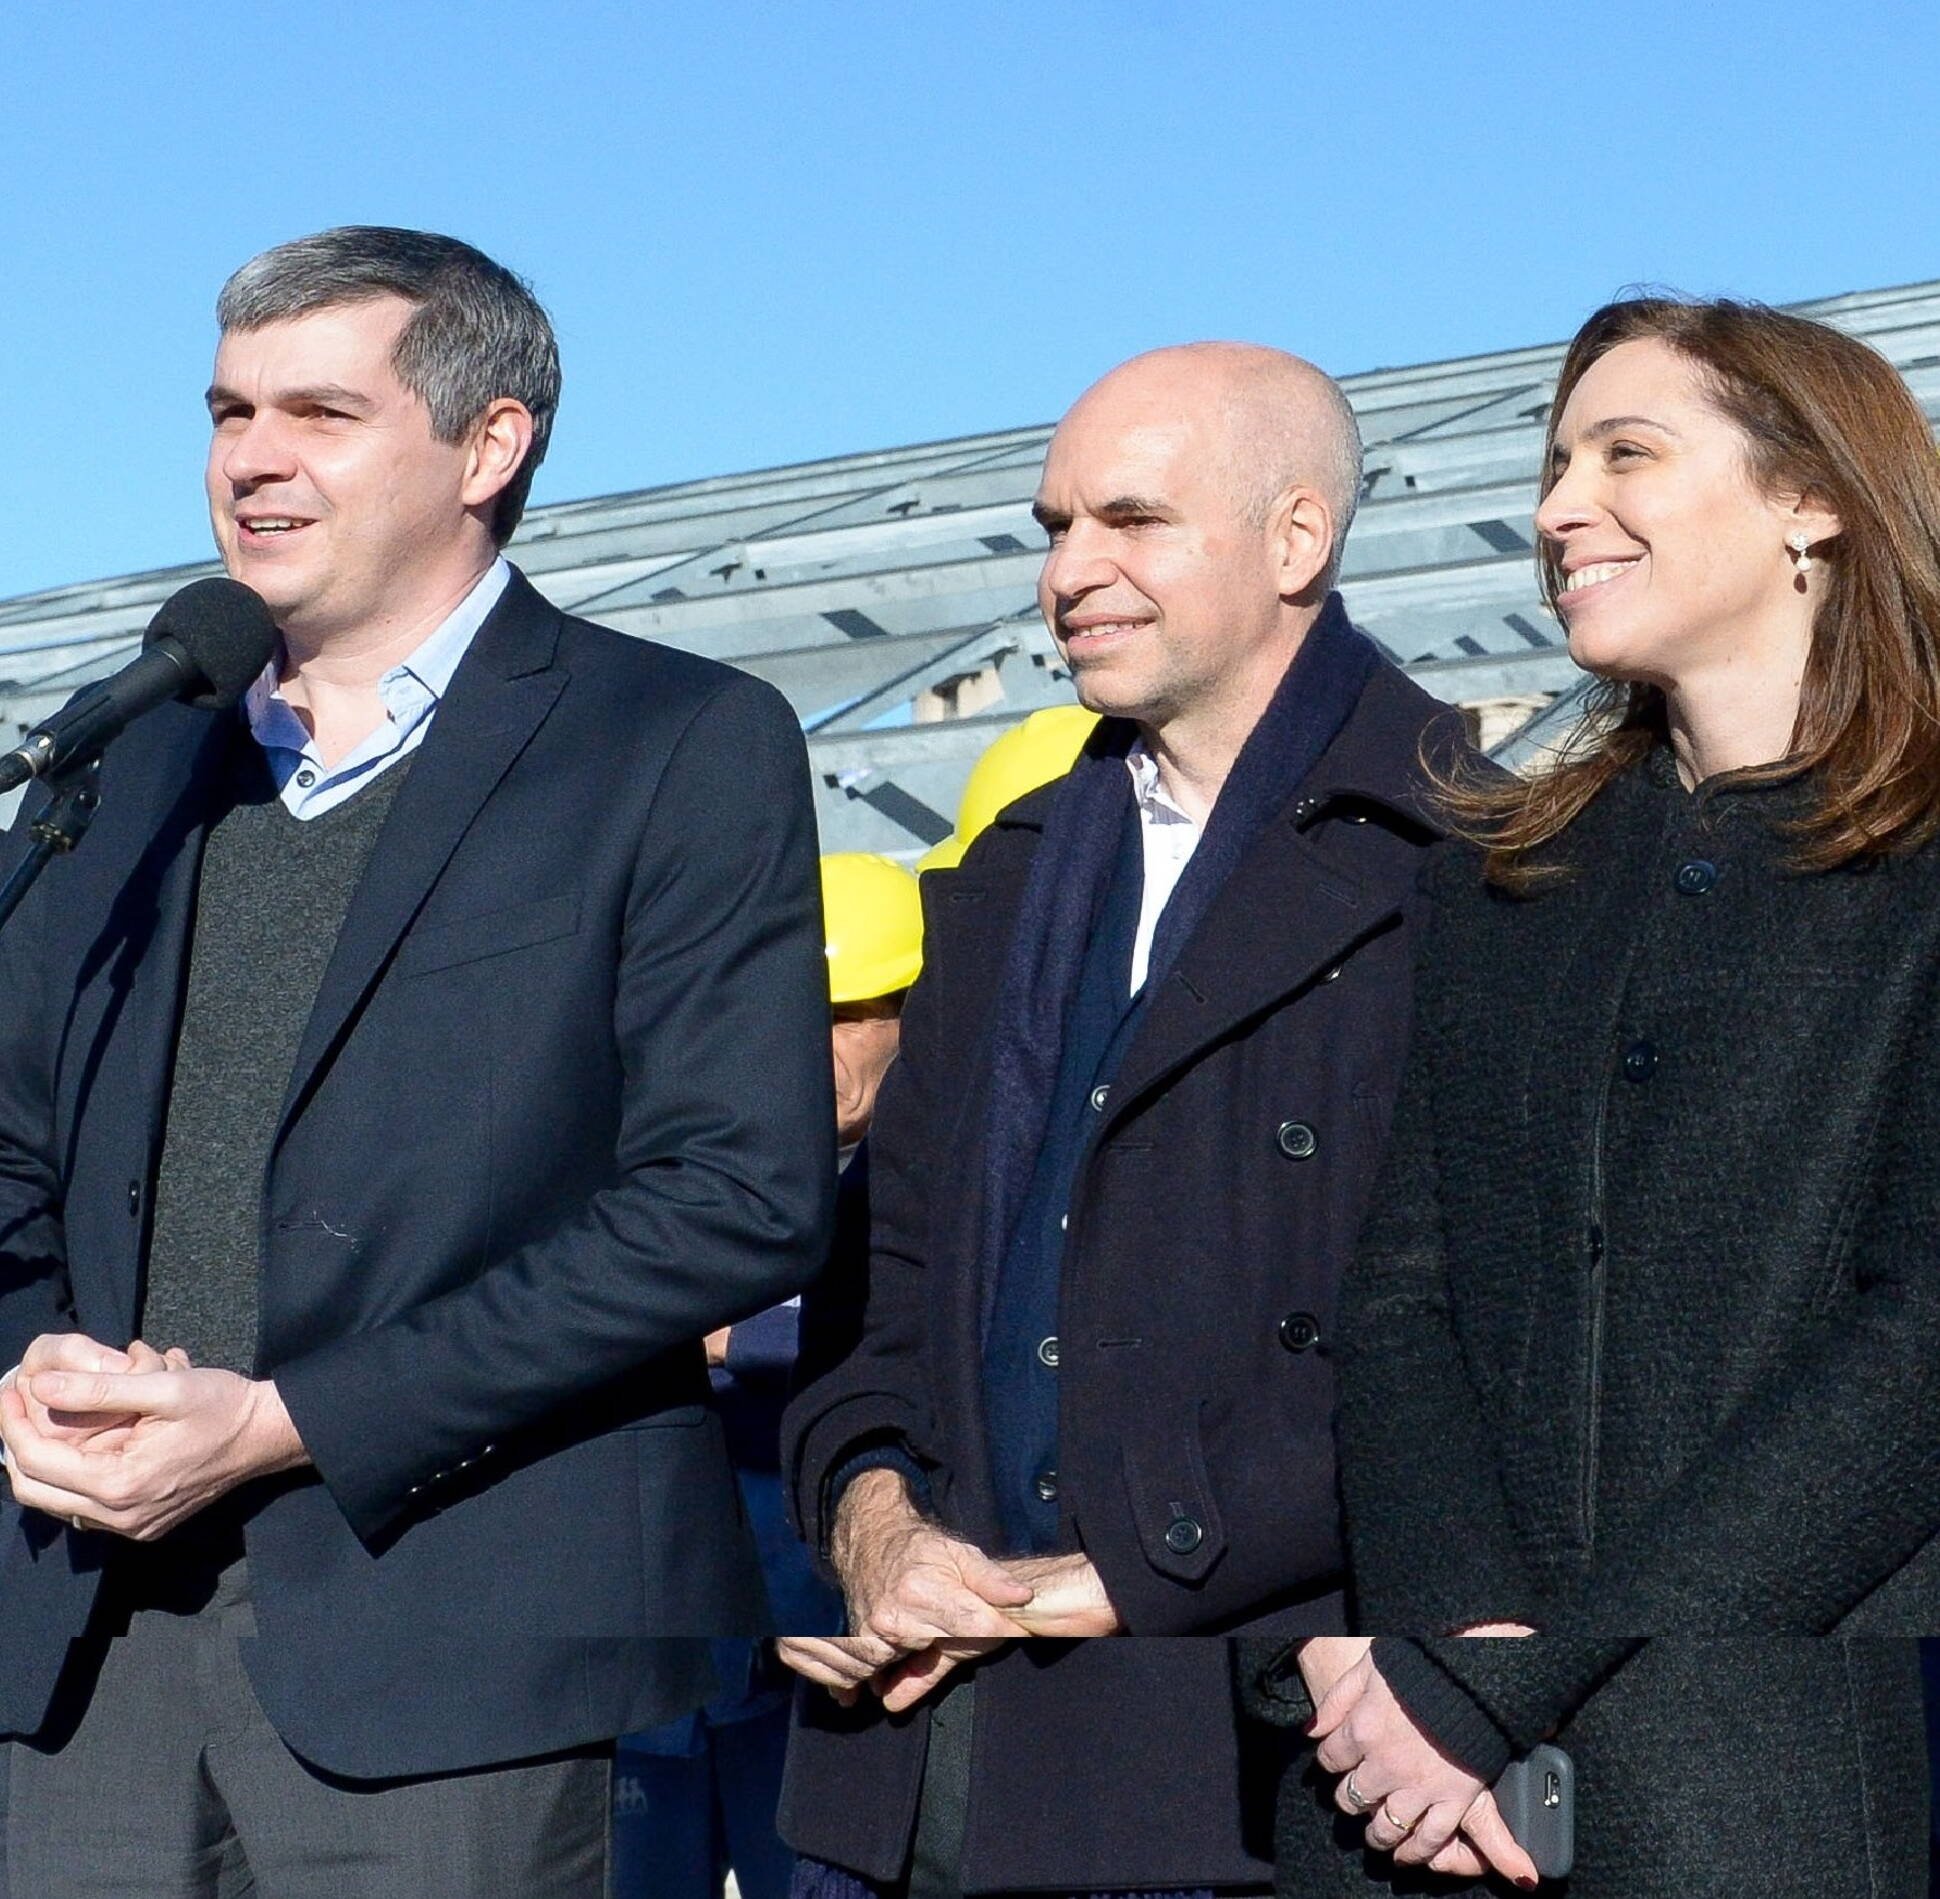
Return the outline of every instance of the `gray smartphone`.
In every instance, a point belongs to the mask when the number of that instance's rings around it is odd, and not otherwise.
[[[1569,1755],[1559,1748],[1545,1743],[1509,1765],[1494,1786],[1495,1801],[1509,1830],[1547,1880],[1567,1878],[1574,1864],[1575,1771]]]

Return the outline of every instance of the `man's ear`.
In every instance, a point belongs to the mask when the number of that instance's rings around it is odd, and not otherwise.
[[[1278,574],[1277,591],[1286,600],[1304,600],[1314,593],[1331,562],[1335,540],[1335,525],[1330,507],[1317,490],[1296,484],[1277,497],[1269,518],[1269,533]]]
[[[533,416],[517,399],[504,397],[493,400],[473,427],[460,499],[466,508],[486,508],[513,479],[530,452],[534,433]]]

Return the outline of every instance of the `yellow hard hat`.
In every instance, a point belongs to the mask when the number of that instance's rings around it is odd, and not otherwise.
[[[831,1004],[842,1004],[890,996],[910,987],[921,969],[922,918],[919,886],[913,873],[883,856],[865,853],[834,853],[820,859]]]
[[[980,756],[969,774],[959,807],[955,837],[960,855],[1004,808],[1033,790],[1068,773],[1100,715],[1075,704],[1040,709],[997,738]]]

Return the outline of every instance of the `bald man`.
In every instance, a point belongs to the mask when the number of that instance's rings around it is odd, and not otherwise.
[[[1089,389],[1054,432],[1034,510],[1048,541],[1038,601],[1083,702],[1105,715],[1070,776],[1009,806],[955,870],[926,877],[926,959],[872,1134],[873,1227],[867,1323],[854,1355],[802,1393],[789,1415],[788,1468],[801,1526],[843,1584],[850,1635],[783,1644],[808,1681],[792,1750],[783,1829],[827,1899],[992,1892],[1247,1891],[1270,1883],[1268,1841],[1241,1775],[1226,1642],[1061,1642],[1045,1637],[1254,1633],[1308,1638],[1300,1664],[1322,1688],[1350,1661],[1331,1437],[1334,1293],[1372,1180],[1406,1037],[1415,877],[1438,832],[1421,796],[1421,746],[1459,743],[1455,717],[1417,689],[1349,621],[1333,585],[1360,486],[1359,434],[1339,387],[1308,363],[1262,347],[1201,343],[1135,358]]]

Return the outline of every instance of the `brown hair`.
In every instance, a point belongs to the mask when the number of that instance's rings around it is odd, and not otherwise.
[[[1898,373],[1869,346],[1825,325],[1755,304],[1649,297],[1609,303],[1586,320],[1566,354],[1545,431],[1542,483],[1552,486],[1556,427],[1570,394],[1592,363],[1623,342],[1655,338],[1698,366],[1716,408],[1745,434],[1750,473],[1769,490],[1809,492],[1837,512],[1842,532],[1814,554],[1826,558],[1827,586],[1815,620],[1788,759],[1733,776],[1754,782],[1808,769],[1815,774],[1814,807],[1797,825],[1796,867],[1815,871],[1923,843],[1940,828],[1940,464],[1925,417]],[[1556,764],[1528,780],[1440,776],[1441,798],[1455,831],[1486,847],[1490,881],[1526,890],[1568,868],[1533,854],[1561,834],[1610,782],[1636,765],[1668,733],[1664,695],[1655,685],[1608,681],[1589,695],[1586,724]],[[1544,595],[1554,610],[1561,582],[1553,548],[1541,545],[1537,557]]]

